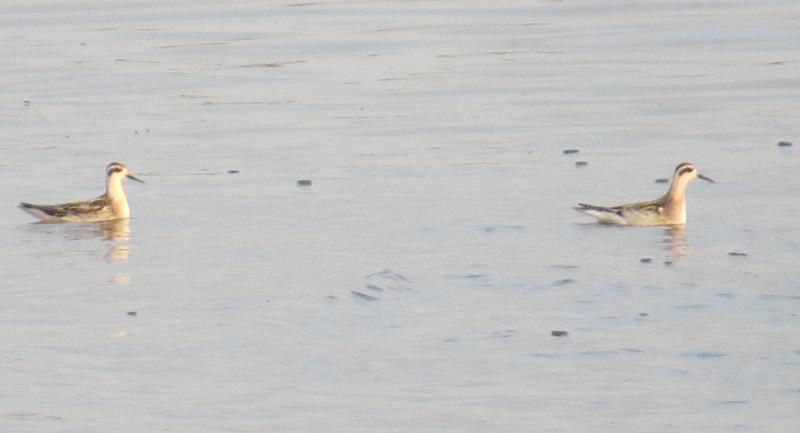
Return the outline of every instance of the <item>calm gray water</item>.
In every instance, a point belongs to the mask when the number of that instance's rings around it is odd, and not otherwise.
[[[267,2],[167,1],[79,2],[10,0],[0,5],[0,198],[0,250],[4,251],[0,279],[0,432],[620,432],[625,433],[796,432],[800,421],[800,227],[796,218],[800,211],[800,9],[794,0],[713,2],[433,1]],[[653,182],[689,160],[718,183],[695,182],[689,190],[689,221],[685,229],[603,227],[570,209],[578,201],[611,204],[659,196],[666,187]],[[126,163],[147,184],[126,184],[133,216],[129,224],[39,225],[15,207],[17,201],[52,202],[86,199],[103,191],[103,167],[112,160]]]

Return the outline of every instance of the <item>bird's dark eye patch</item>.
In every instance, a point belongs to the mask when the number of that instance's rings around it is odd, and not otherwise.
[[[680,170],[678,174],[680,176],[684,175],[685,174],[690,173],[694,171],[694,167],[688,166],[681,169]]]

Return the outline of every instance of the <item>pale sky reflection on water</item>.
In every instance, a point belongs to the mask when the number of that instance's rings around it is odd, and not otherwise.
[[[795,1],[715,3],[669,2],[234,2],[5,2],[0,42],[6,60],[0,74],[0,173],[2,269],[0,431],[24,433],[145,431],[204,432],[322,431],[333,432],[794,432],[798,424],[800,349],[797,339],[800,280],[798,273],[800,197],[798,11]],[[688,160],[718,183],[693,183],[688,190],[688,224],[684,229],[602,227],[570,209],[579,201],[610,205],[659,197],[667,186],[653,182]],[[130,222],[101,225],[34,224],[16,202],[53,203],[91,198],[102,188],[102,169],[111,161],[123,162],[148,183],[125,186],[133,214]]]

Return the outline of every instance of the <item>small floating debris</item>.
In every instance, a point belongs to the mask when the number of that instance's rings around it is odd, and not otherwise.
[[[482,228],[483,232],[488,233],[499,232],[524,230],[526,226],[518,225],[490,225],[488,226],[483,226]]]
[[[310,186],[312,185],[312,181],[308,179],[302,179],[297,181],[297,185],[300,186]]]
[[[226,172],[229,174],[236,174],[240,173],[240,171],[236,169],[231,169]]]
[[[515,330],[511,329],[507,329],[509,330],[496,331],[492,333],[492,337],[495,338],[509,338],[513,336],[515,332]]]
[[[727,254],[732,257],[743,257],[747,256],[747,252],[732,251]]]
[[[410,283],[411,281],[403,275],[393,271],[393,270],[387,268],[381,271],[365,275],[365,278],[381,277],[384,278],[389,279],[393,281],[402,281]]]
[[[750,403],[746,400],[725,400],[717,402],[722,405],[741,405]]]
[[[568,331],[560,330],[551,330],[551,336],[556,337],[563,337],[568,336]]]
[[[670,260],[666,260],[665,262],[664,260],[664,265],[667,266],[672,266],[673,264],[674,263]]]
[[[570,154],[575,154],[579,153],[579,149],[565,149],[564,151],[563,149],[563,154],[567,155]]]
[[[640,259],[640,262],[643,263],[647,264],[652,263],[652,259],[648,257],[644,257]]]
[[[779,295],[769,294],[759,295],[759,299],[771,301],[778,300],[788,300],[795,301],[800,300],[800,295]]]
[[[25,107],[29,107],[30,106],[30,102],[29,100],[25,100],[24,99],[23,104]]]
[[[554,281],[551,285],[551,287],[561,287],[576,283],[576,280],[571,278],[563,278],[565,279],[561,279]]]
[[[666,178],[657,178],[656,180],[655,178],[655,183],[664,184],[669,183],[670,181],[670,179]]]
[[[692,354],[694,357],[700,359],[712,359],[726,357],[727,355],[726,353],[713,351],[703,351]]]
[[[127,316],[135,317],[137,316],[137,312],[135,311],[129,311],[125,314],[127,314]]]
[[[378,292],[382,292],[383,290],[384,289],[379,286],[371,284],[365,284],[365,287],[370,290]]]
[[[351,293],[354,298],[366,301],[377,301],[380,299],[379,298],[357,291],[351,291]]]
[[[586,161],[576,161],[575,164],[576,167],[583,167],[588,166],[588,162]]]
[[[472,274],[449,274],[445,275],[446,278],[453,279],[459,279],[476,280],[489,278],[487,274],[478,273],[474,273]]]
[[[781,141],[777,143],[778,147],[790,147],[794,144],[792,142],[788,141]]]
[[[562,264],[555,264],[557,265],[552,265],[548,266],[548,268],[555,269],[577,269],[580,267],[576,265]]]
[[[640,312],[639,315],[641,317],[648,317],[649,315],[648,313],[644,312]]]
[[[330,295],[326,296],[326,299],[331,300],[338,300],[339,298],[337,296],[333,295]]]

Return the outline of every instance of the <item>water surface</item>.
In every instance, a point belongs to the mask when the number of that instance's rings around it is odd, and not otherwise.
[[[798,342],[800,214],[798,11],[795,2],[543,2],[199,2],[5,2],[0,42],[6,61],[0,67],[0,169],[2,276],[0,430],[18,432],[292,432],[794,432],[799,421],[800,346]],[[666,186],[654,183],[686,159],[719,183],[690,185],[689,224],[683,229],[602,227],[569,209],[577,201],[610,204],[657,197]],[[148,183],[126,185],[133,216],[129,224],[37,225],[13,205],[20,200],[45,203],[88,198],[102,191],[103,166],[118,159]]]

